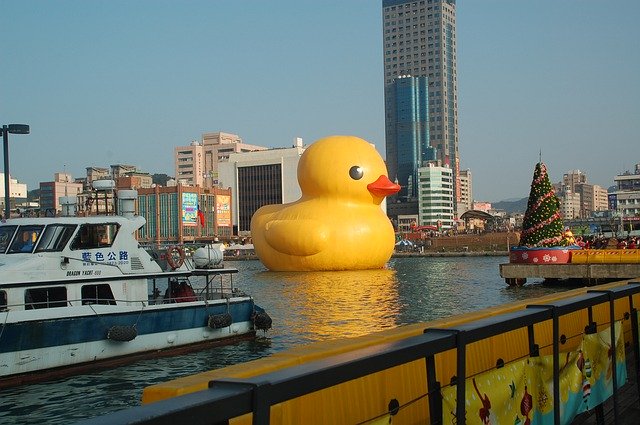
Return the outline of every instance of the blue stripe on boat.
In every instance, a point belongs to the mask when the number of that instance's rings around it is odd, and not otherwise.
[[[208,317],[212,314],[222,314],[227,312],[227,304],[218,305],[181,307],[173,309],[151,310],[144,310],[140,312],[104,314],[94,314],[86,316],[14,323],[5,323],[0,342],[0,353],[98,341],[106,339],[108,329],[113,325],[127,326],[136,325],[137,333],[141,335],[172,331],[177,331],[207,326]],[[229,308],[233,323],[249,321],[254,310],[253,300],[234,303],[230,303]]]

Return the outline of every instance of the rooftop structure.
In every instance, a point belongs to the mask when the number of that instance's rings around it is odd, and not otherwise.
[[[263,205],[288,203],[299,199],[302,193],[297,180],[297,168],[300,157],[304,151],[301,139],[296,139],[295,147],[289,148],[272,149],[245,153],[231,153],[227,159],[219,162],[218,167],[220,183],[226,187],[230,187],[233,194],[233,223],[239,235],[250,230],[250,223],[254,212]]]
[[[238,135],[224,132],[203,133],[201,141],[193,141],[187,146],[175,147],[174,153],[176,180],[181,184],[205,187],[217,187],[219,183],[218,172],[218,163],[229,158],[230,154],[235,153],[259,151],[268,149],[265,147],[246,144]]]

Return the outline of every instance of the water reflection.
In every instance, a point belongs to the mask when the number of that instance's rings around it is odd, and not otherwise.
[[[422,322],[481,309],[528,298],[540,296],[565,289],[560,287],[551,287],[540,284],[528,284],[521,288],[508,288],[499,274],[499,264],[507,259],[505,257],[428,258],[400,258],[391,260],[389,267],[395,270],[399,282],[398,301],[401,307],[396,321],[400,324]]]
[[[295,335],[299,343],[334,338],[359,336],[378,330],[397,326],[396,318],[400,309],[398,298],[398,281],[394,270],[377,270],[322,272],[271,272],[265,271],[255,274],[256,280],[269,287],[271,291],[277,291],[276,299],[271,301],[268,311],[273,312],[274,323],[283,324],[288,334]]]

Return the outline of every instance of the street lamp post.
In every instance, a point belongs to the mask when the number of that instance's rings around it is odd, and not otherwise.
[[[30,134],[30,129],[29,125],[19,124],[2,125],[3,144],[4,156],[4,176],[5,198],[5,219],[10,219],[10,194],[9,171],[8,135],[9,133],[14,134]]]

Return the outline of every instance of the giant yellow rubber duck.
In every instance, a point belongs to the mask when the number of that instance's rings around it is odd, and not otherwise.
[[[309,271],[375,269],[384,267],[393,252],[395,239],[392,224],[379,205],[385,197],[400,190],[400,186],[391,182],[388,178],[385,164],[373,145],[360,138],[351,136],[331,136],[319,140],[309,146],[301,156],[297,170],[297,176],[302,192],[301,198],[293,203],[263,206],[254,213],[251,223],[251,233],[256,253],[265,266],[272,271]]]

